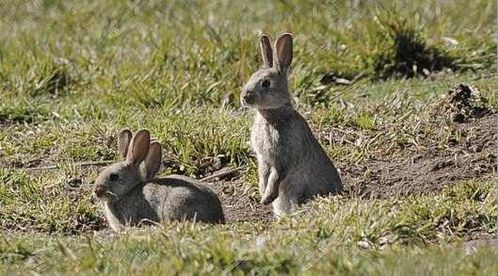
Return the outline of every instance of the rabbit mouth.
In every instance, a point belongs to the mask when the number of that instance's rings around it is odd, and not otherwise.
[[[97,188],[94,193],[97,198],[104,201],[108,201],[117,198],[116,194],[110,191],[107,191],[101,188]]]

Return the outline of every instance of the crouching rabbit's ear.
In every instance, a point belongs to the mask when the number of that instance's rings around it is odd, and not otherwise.
[[[132,133],[129,129],[125,129],[121,131],[118,138],[118,149],[119,155],[122,160],[124,160],[127,158],[127,154],[129,150],[129,145],[131,141],[132,137]]]
[[[162,154],[162,149],[161,144],[157,141],[155,140],[150,142],[149,151],[141,167],[142,178],[143,177],[145,181],[152,179],[155,176],[159,169],[161,164]]]
[[[133,137],[130,143],[130,147],[129,147],[126,160],[131,162],[138,167],[145,159],[149,151],[150,143],[150,135],[149,131],[145,130],[139,130]]]

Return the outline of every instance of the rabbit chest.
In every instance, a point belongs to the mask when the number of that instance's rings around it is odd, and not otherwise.
[[[253,125],[251,133],[251,145],[256,154],[258,159],[263,159],[267,163],[272,164],[278,158],[282,151],[282,150],[286,148],[286,130],[282,123],[276,122],[269,122],[263,117],[258,115]]]

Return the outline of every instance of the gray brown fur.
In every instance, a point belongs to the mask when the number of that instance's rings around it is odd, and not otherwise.
[[[288,80],[287,73],[292,60],[292,34],[284,33],[276,40],[274,56],[269,38],[265,35],[261,36],[260,44],[263,61],[263,68],[254,73],[246,84],[242,92],[241,99],[243,105],[252,107],[257,110],[254,123],[251,131],[251,145],[256,155],[258,163],[259,187],[262,204],[273,204],[274,214],[278,217],[291,213],[296,205],[303,203],[318,195],[324,196],[342,191],[342,183],[336,168],[312,133],[306,121],[292,106],[288,89]]]
[[[169,221],[195,220],[200,222],[217,223],[224,223],[225,219],[220,201],[217,196],[211,189],[195,180],[183,176],[173,175],[161,178],[155,178],[161,160],[160,145],[157,141],[150,142],[150,134],[145,130],[140,131],[131,139],[131,132],[125,130],[120,133],[119,150],[121,157],[127,157],[124,161],[111,165],[100,174],[95,182],[95,194],[102,202],[105,215],[112,229],[118,231],[124,226],[139,226],[145,224],[154,224]]]

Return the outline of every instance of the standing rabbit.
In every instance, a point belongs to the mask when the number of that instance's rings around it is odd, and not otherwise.
[[[124,161],[111,165],[102,172],[95,181],[95,196],[103,202],[103,209],[107,220],[113,230],[118,231],[124,225],[134,226],[169,221],[193,220],[202,222],[221,223],[225,221],[220,201],[215,193],[207,187],[192,179],[182,176],[176,175],[160,178],[154,178],[161,164],[161,145],[156,141],[150,141],[150,133],[146,130],[141,130],[133,136],[129,130],[124,130],[119,134],[118,148],[119,154]]]
[[[278,217],[291,213],[295,205],[303,203],[315,196],[340,192],[342,188],[341,179],[335,167],[313,135],[306,121],[292,106],[288,86],[288,71],[293,55],[293,48],[292,37],[290,33],[284,33],[278,37],[275,46],[275,56],[268,36],[262,35],[260,41],[260,45],[263,62],[263,68],[254,73],[244,87],[241,96],[241,101],[243,105],[257,109],[254,123],[251,132],[251,145],[256,155],[258,163],[259,187],[261,197],[261,203],[268,204],[273,203],[274,215]]]

